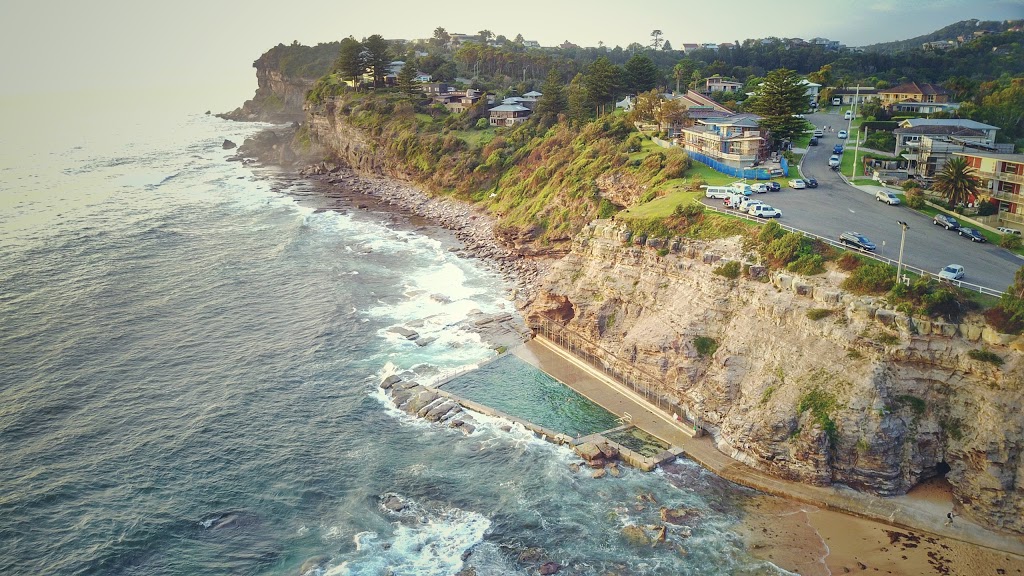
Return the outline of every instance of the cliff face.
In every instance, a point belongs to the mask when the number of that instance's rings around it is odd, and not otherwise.
[[[257,66],[256,70],[258,85],[254,98],[246,101],[239,109],[218,116],[231,120],[242,121],[257,121],[278,123],[303,121],[305,114],[303,107],[306,94],[312,87],[317,78],[288,77],[276,69]]]
[[[734,281],[713,272],[727,260],[744,261],[738,239],[708,243],[677,242],[668,253],[628,242],[628,234],[601,220],[584,230],[574,241],[572,252],[550,269],[529,317],[566,327],[561,332],[623,374],[631,364],[644,370],[643,380],[670,396],[682,411],[712,433],[723,451],[750,465],[788,479],[821,484],[840,483],[882,495],[902,494],[923,480],[945,473],[966,513],[982,524],[1024,533],[1024,420],[1020,415],[1024,385],[1024,339],[994,333],[980,322],[955,325],[911,318],[887,308],[882,299],[852,296],[840,290],[841,272],[805,280],[752,267]],[[972,359],[967,353],[983,347],[1004,359],[1003,365]],[[718,345],[715,351],[695,345],[695,337],[712,338]]]

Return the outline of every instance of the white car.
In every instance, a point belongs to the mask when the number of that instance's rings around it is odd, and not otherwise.
[[[840,139],[845,139],[849,136],[846,130],[841,130],[837,133],[837,137]]]
[[[813,132],[813,136],[820,138],[824,136],[824,134],[823,130],[819,129],[815,129]]]
[[[853,115],[852,111],[851,110],[847,110],[844,114],[844,118],[845,120],[849,120],[852,119]]]
[[[951,264],[943,268],[938,274],[939,278],[950,280],[959,280],[963,278],[965,273],[963,265]]]
[[[795,179],[788,182],[790,188],[797,189],[806,189],[806,183],[801,179]]]
[[[763,218],[781,218],[782,214],[780,210],[778,210],[767,204],[756,204],[751,206],[748,212],[750,215]]]
[[[890,205],[900,205],[900,199],[893,193],[889,191],[885,190],[880,190],[876,192],[875,197],[877,201],[884,202]]]
[[[768,186],[764,183],[755,183],[750,186],[751,190],[755,193],[768,193]]]
[[[1005,227],[997,227],[997,231],[1002,234],[1006,234],[1021,235],[1021,231],[1016,229]]]
[[[743,212],[749,212],[751,206],[756,205],[763,204],[763,202],[759,200],[755,200],[751,198],[747,197],[742,200],[739,205],[739,210]]]
[[[840,157],[837,155],[832,155],[829,159],[827,164],[831,167],[836,167],[840,166],[841,162]]]

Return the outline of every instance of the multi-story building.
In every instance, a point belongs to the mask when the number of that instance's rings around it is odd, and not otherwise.
[[[892,109],[895,105],[912,103],[925,104],[944,104],[949,103],[949,93],[944,89],[936,85],[925,83],[908,82],[892,88],[879,90],[878,95],[882,106]]]
[[[512,126],[526,122],[533,110],[519,104],[502,104],[493,108],[489,109],[489,124],[492,126]]]
[[[727,79],[718,75],[707,78],[703,81],[703,86],[700,93],[709,94],[719,92],[738,92],[744,87],[742,83]]]
[[[681,142],[687,151],[700,154],[734,168],[746,168],[760,160],[765,139],[765,133],[759,126],[760,117],[752,114],[740,114],[727,117],[713,117],[696,120],[692,126],[682,128]]]
[[[954,155],[965,158],[969,166],[975,169],[982,182],[982,186],[994,198],[999,201],[999,222],[1019,225],[1024,224],[1024,154],[1005,154],[975,151],[954,152]]]
[[[953,138],[991,145],[995,142],[997,127],[966,119],[940,119],[912,118],[901,121],[898,128],[893,131],[896,141],[894,155],[898,156],[902,153],[911,152],[919,147],[922,138],[927,137],[934,139],[946,139]]]

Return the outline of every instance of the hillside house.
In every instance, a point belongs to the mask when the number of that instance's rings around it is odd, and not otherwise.
[[[881,105],[891,110],[898,104],[909,104],[913,103],[924,104],[942,104],[949,103],[949,92],[934,84],[910,82],[892,88],[879,90],[878,94]]]
[[[700,154],[731,167],[738,168],[748,167],[759,161],[766,138],[758,123],[760,117],[750,114],[741,114],[728,117],[713,117],[696,120],[692,126],[682,128],[680,140],[687,152]]]
[[[738,92],[744,87],[742,83],[727,79],[719,75],[715,75],[704,80],[700,92],[704,94],[710,94],[718,92]]]
[[[832,94],[832,100],[839,98],[839,105],[844,106],[860,105],[873,100],[878,100],[878,89],[869,87],[845,87],[835,89]]]
[[[533,111],[529,108],[517,103],[510,104],[502,104],[493,108],[489,109],[489,124],[492,126],[512,126],[526,122]]]

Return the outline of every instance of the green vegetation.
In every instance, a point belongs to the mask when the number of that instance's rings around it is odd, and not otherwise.
[[[741,270],[741,264],[737,261],[729,261],[713,270],[714,273],[730,279],[735,279],[739,277]]]
[[[975,360],[986,362],[999,366],[1003,364],[1004,362],[1003,358],[991,351],[980,349],[973,349],[968,352],[969,357]]]
[[[813,308],[807,311],[807,317],[812,320],[816,321],[827,317],[832,315],[835,311],[831,309],[821,308]]]
[[[957,441],[963,440],[963,424],[960,419],[953,417],[948,418],[942,418],[939,423],[942,430],[950,437]]]
[[[825,269],[825,262],[835,257],[837,253],[828,245],[796,233],[786,231],[774,220],[762,226],[756,237],[755,247],[762,257],[768,264],[777,268],[784,268],[795,273],[807,275],[821,274]]]
[[[830,415],[837,409],[837,400],[835,395],[819,386],[815,386],[800,397],[797,408],[798,413],[810,412],[815,422],[819,424],[827,436],[831,447],[835,447],[838,441],[838,431],[835,423]]]
[[[896,402],[903,406],[909,406],[917,418],[921,416],[926,412],[926,403],[923,399],[910,395],[901,395],[896,397]]]
[[[895,270],[887,265],[873,263],[859,266],[853,269],[850,275],[842,282],[841,287],[846,290],[856,294],[882,294],[892,289],[895,284]]]
[[[697,352],[701,357],[705,357],[713,355],[719,346],[718,342],[713,338],[704,336],[698,336],[693,339],[693,344]]]

